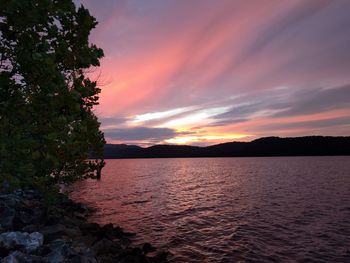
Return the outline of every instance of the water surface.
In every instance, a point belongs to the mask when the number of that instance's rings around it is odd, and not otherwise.
[[[137,232],[136,242],[149,242],[172,253],[171,262],[245,262],[249,261],[274,262],[308,261],[313,262],[350,262],[350,157],[275,157],[271,158],[213,158],[108,160],[101,181],[84,181],[76,185],[72,197],[98,209],[90,220],[103,224],[111,222],[129,231]]]

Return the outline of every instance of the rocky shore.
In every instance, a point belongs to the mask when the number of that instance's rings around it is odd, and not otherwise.
[[[43,262],[52,263],[70,262],[75,263],[116,262],[127,263],[156,263],[167,262],[167,252],[159,252],[148,243],[138,248],[132,244],[131,238],[134,234],[126,232],[120,228],[111,224],[101,226],[95,223],[89,223],[87,219],[92,210],[85,206],[74,202],[64,195],[59,195],[53,205],[47,205],[42,194],[35,190],[16,190],[16,191],[0,193],[0,262],[9,263],[39,263]]]

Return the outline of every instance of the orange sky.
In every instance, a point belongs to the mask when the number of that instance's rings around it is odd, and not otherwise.
[[[222,0],[218,1],[204,0],[159,0],[141,1],[137,0],[105,1],[82,0],[77,2],[83,3],[100,23],[91,35],[91,41],[105,50],[105,57],[92,77],[97,77],[102,89],[100,105],[95,109],[108,142],[147,145],[158,143],[174,143],[204,145],[236,140],[248,140],[265,136],[350,135],[350,0],[329,1],[325,0],[298,1],[260,0]]]

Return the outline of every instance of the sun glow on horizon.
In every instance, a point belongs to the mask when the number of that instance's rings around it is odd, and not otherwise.
[[[205,142],[214,142],[212,143],[224,142],[232,140],[241,139],[245,138],[252,137],[252,135],[246,134],[224,134],[222,135],[202,135],[184,136],[180,136],[166,140],[165,139],[165,143],[181,145],[186,144],[190,144],[190,145],[195,143],[207,141]]]

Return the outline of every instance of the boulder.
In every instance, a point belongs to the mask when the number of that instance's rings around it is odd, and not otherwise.
[[[38,256],[25,254],[19,251],[15,251],[3,259],[4,260],[0,262],[7,263],[42,263],[44,262],[41,257]]]
[[[95,223],[88,223],[86,216],[92,211],[85,206],[75,203],[64,195],[60,196],[58,201],[49,206],[43,201],[43,197],[38,191],[27,189],[23,190],[19,189],[15,191],[0,193],[0,234],[0,262],[9,263],[75,263],[93,263],[102,262],[107,263],[122,262],[153,263],[166,262],[166,253],[153,254],[154,248],[148,243],[144,244],[142,248],[133,246],[130,238],[136,234],[124,232],[120,227],[114,227],[112,223],[101,226]]]
[[[71,263],[96,263],[98,262],[95,258],[83,255],[75,255],[70,257],[68,262]]]
[[[51,251],[47,254],[45,258],[47,262],[54,263],[60,263],[64,262],[67,255],[68,249],[69,247],[67,243],[62,240],[58,240],[60,239],[56,240],[55,240],[48,245],[47,248],[47,249]]]
[[[86,235],[90,234],[95,235],[99,235],[97,234],[101,233],[101,227],[96,223],[85,223],[81,225],[80,228],[83,234]]]
[[[56,239],[59,239],[65,236],[70,238],[77,237],[81,235],[79,228],[71,228],[64,226],[66,225],[59,224],[55,224],[57,225],[46,226],[42,228],[41,229],[40,231],[42,232],[45,238],[45,242],[48,243]]]
[[[5,193],[10,191],[11,187],[10,188],[10,184],[7,180],[3,180],[1,185],[0,186],[0,192],[1,192]]]
[[[84,243],[86,246],[91,247],[95,242],[96,241],[96,237],[92,235],[83,235],[81,236],[76,238],[77,241],[80,242]]]
[[[67,262],[74,263],[72,262],[85,263],[98,263],[94,257],[92,252],[85,244],[78,242],[68,242],[60,239],[56,239],[49,244],[44,248],[49,252],[44,256],[45,262],[56,263],[62,263]]]
[[[32,224],[28,225],[27,225],[20,230],[23,232],[39,232],[39,230],[41,226]]]
[[[157,251],[156,250],[155,246],[154,248],[150,243],[144,243],[143,247],[142,248],[143,254],[145,255],[149,253]]]
[[[49,226],[53,225],[58,224],[61,222],[64,217],[65,213],[65,209],[64,211],[61,207],[53,206],[51,206],[47,208],[47,213],[46,215],[44,224]]]
[[[0,247],[0,258],[3,258],[9,255],[10,251],[7,249],[3,247]]]
[[[158,252],[156,256],[152,258],[153,260],[153,262],[161,263],[164,262],[168,262],[167,259],[169,255],[169,252],[165,251],[161,251],[159,252]]]
[[[37,249],[43,245],[44,238],[42,234],[38,232],[34,232],[30,234],[25,232],[7,232],[0,234],[0,246],[4,249],[10,250],[19,249],[22,251],[27,252],[32,252],[37,250]]]
[[[108,239],[104,238],[95,243],[92,247],[93,252],[97,255],[107,254],[110,253],[111,250],[114,245],[112,241]]]
[[[35,224],[39,223],[43,215],[44,210],[40,199],[35,200],[32,198],[36,197],[32,194],[26,194],[18,190],[10,194],[4,194],[0,195],[0,231],[10,231],[19,230],[23,227],[30,224]]]
[[[17,210],[16,215],[14,219],[15,221],[18,225],[18,229],[21,227],[31,224],[38,224],[42,219],[44,215],[44,208],[42,202],[38,200],[34,200],[32,195],[30,194],[29,194],[24,197],[25,199],[20,201],[17,206],[16,209]]]
[[[0,196],[0,232],[3,231],[13,230],[13,221],[16,213],[15,206],[16,202],[15,201],[8,198],[3,197],[5,196]]]

